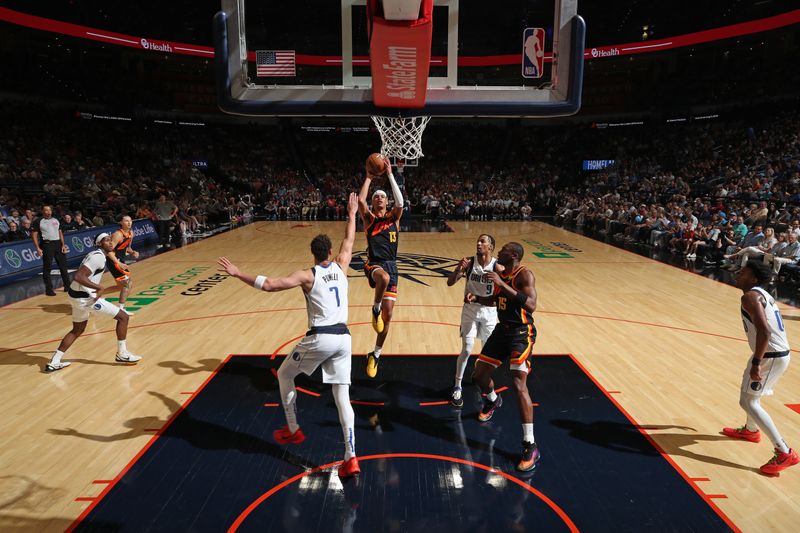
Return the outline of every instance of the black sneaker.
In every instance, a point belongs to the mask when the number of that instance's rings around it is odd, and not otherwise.
[[[484,400],[484,405],[480,412],[478,416],[479,421],[485,422],[491,419],[495,410],[502,406],[502,397],[498,394],[496,401],[492,402],[487,399]]]
[[[522,444],[523,448],[521,458],[516,467],[517,470],[523,472],[528,472],[534,470],[540,458],[540,453],[536,444],[524,441]]]
[[[451,393],[450,404],[455,407],[459,408],[463,407],[464,402],[462,392],[462,387],[454,387]]]
[[[48,296],[56,296],[56,292],[52,289],[47,289],[45,293]]]

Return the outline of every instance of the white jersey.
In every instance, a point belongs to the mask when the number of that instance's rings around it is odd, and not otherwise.
[[[307,304],[308,322],[308,328],[347,323],[348,315],[348,278],[337,263],[331,261],[326,268],[318,264],[311,270],[314,274],[314,282],[310,291],[305,294]]]
[[[106,257],[103,251],[98,249],[93,251],[86,255],[79,267],[79,270],[85,266],[90,270],[89,281],[98,285],[106,268]],[[95,296],[95,289],[81,285],[76,281],[73,280],[70,286],[71,290],[86,292],[91,296]]]
[[[472,266],[466,274],[465,295],[469,293],[482,297],[494,295],[494,284],[487,279],[487,273],[494,270],[496,262],[496,258],[491,258],[489,263],[484,267],[480,265],[476,256],[471,261]],[[474,303],[469,305],[475,305]]]
[[[776,305],[774,300],[767,291],[759,287],[754,287],[751,290],[758,292],[763,298],[764,302],[764,310],[769,328],[769,336],[768,340],[767,353],[774,352],[782,352],[789,351],[790,348],[786,334],[784,324],[779,309]],[[752,319],[743,307],[741,311],[745,331],[747,335],[751,350],[755,351],[757,331]]]

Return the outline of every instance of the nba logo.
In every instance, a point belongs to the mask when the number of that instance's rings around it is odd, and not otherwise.
[[[543,73],[544,46],[545,32],[543,28],[526,28],[523,33],[522,74],[523,78],[541,78]]]

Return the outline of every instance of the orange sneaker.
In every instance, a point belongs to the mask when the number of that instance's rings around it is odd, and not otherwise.
[[[283,445],[288,444],[299,444],[305,440],[305,436],[299,427],[295,433],[291,433],[287,425],[285,425],[273,432],[273,437],[278,443]]]
[[[750,431],[746,429],[747,428],[743,426],[738,428],[733,428],[727,427],[723,429],[721,433],[726,436],[730,438],[741,439],[756,443],[760,442],[761,438],[760,430]]]
[[[795,450],[790,449],[788,453],[784,453],[776,448],[772,459],[760,467],[760,471],[765,474],[777,476],[783,470],[800,463],[800,458]]]
[[[360,473],[360,467],[358,461],[356,457],[352,457],[352,458],[348,460],[343,462],[340,466],[338,470],[338,475],[342,478],[351,477],[355,475]]]

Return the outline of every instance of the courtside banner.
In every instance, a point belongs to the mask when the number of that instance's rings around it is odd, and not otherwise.
[[[31,238],[24,241],[0,245],[0,285],[18,281],[38,275],[42,270],[41,258],[37,252]],[[85,255],[96,248],[94,241],[95,237],[102,232],[111,233],[119,228],[117,224],[70,232],[64,234],[64,243],[68,247],[67,260],[70,265],[79,263]],[[158,237],[155,226],[152,221],[145,219],[134,221],[132,230],[134,235],[133,241],[134,245],[142,243],[156,241]],[[52,268],[56,268],[55,261]]]
[[[425,103],[429,68],[431,56],[433,0],[423,0],[422,16],[415,21],[387,21],[375,13],[372,17],[372,33],[370,43],[370,58],[374,104],[379,107],[410,108],[422,108]],[[374,13],[377,8],[377,0],[370,0],[368,8]]]

